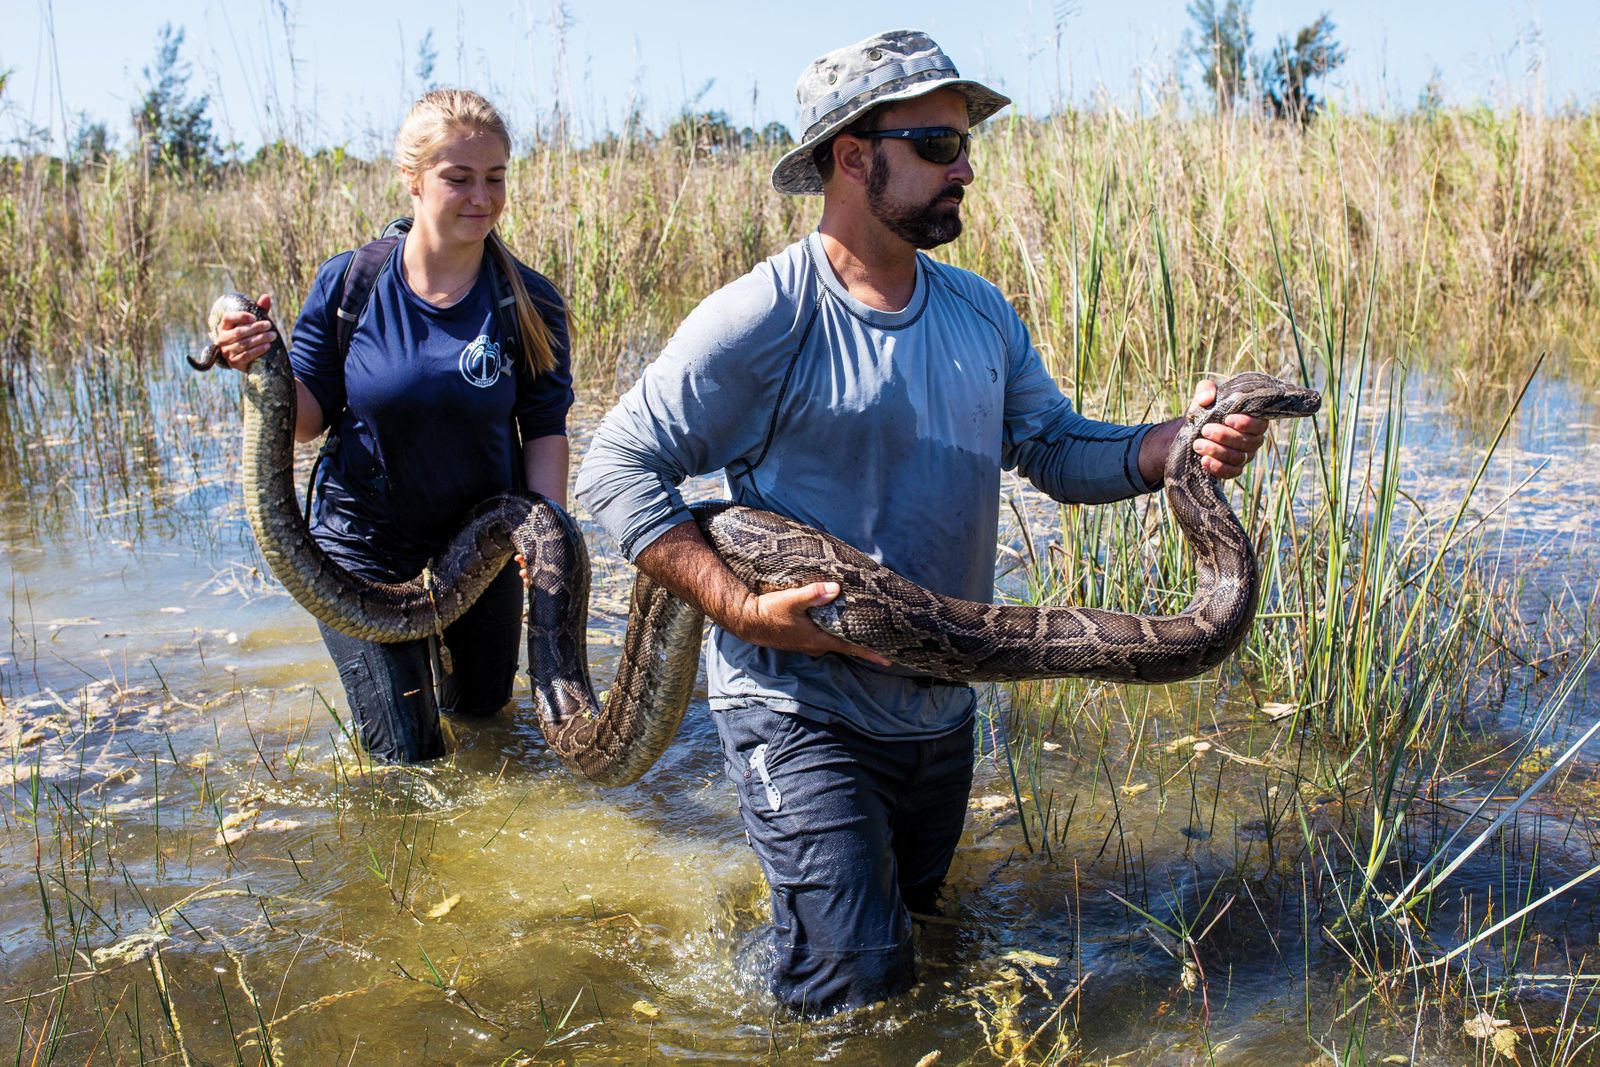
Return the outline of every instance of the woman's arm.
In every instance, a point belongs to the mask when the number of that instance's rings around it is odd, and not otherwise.
[[[222,317],[215,342],[226,365],[241,372],[247,371],[250,364],[269,350],[277,335],[274,325],[268,318],[256,319],[247,312],[236,312]],[[295,382],[297,399],[295,434],[296,442],[306,442],[320,435],[325,427],[325,417],[320,404],[298,377]],[[270,294],[262,294],[257,302],[264,313],[270,313],[272,298]]]
[[[527,487],[565,509],[569,474],[569,445],[566,435],[555,434],[540,437],[524,442],[524,462]]]
[[[326,427],[326,420],[320,404],[305,385],[297,378],[295,382],[297,403],[296,411],[295,440],[300,444],[314,439],[321,435]]]

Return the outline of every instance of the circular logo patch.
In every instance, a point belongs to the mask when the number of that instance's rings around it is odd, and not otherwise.
[[[488,388],[497,382],[503,370],[501,347],[484,335],[480,335],[463,349],[459,361],[460,371],[466,381],[479,388]]]

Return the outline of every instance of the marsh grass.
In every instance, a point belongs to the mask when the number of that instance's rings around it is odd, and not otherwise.
[[[1593,859],[1553,861],[1541,851],[1539,829],[1526,842],[1515,832],[1554,779],[1568,772],[1595,728],[1557,747],[1596,654],[1588,623],[1562,634],[1542,633],[1513,607],[1526,602],[1485,533],[1487,506],[1475,497],[1528,384],[1516,393],[1455,498],[1421,500],[1405,487],[1403,373],[1373,374],[1363,335],[1352,358],[1319,330],[1301,363],[1329,400],[1312,433],[1280,432],[1271,453],[1235,487],[1235,502],[1263,558],[1262,619],[1235,664],[1201,685],[1189,723],[1149,712],[1150,700],[1107,700],[1097,686],[1068,681],[1015,688],[1004,753],[1023,824],[1024,844],[1050,863],[1087,854],[1096,841],[1070,841],[1074,813],[1111,807],[1111,824],[1092,856],[1110,855],[1123,891],[1104,890],[1137,917],[1176,964],[1179,987],[1197,993],[1204,1019],[1208,979],[1202,947],[1214,924],[1242,899],[1300,897],[1308,925],[1346,958],[1358,993],[1315,1041],[1334,1062],[1367,1062],[1367,1027],[1414,1004],[1435,1024],[1450,1004],[1483,1003],[1490,1017],[1542,987],[1563,986],[1562,1017],[1576,998],[1591,1018],[1594,981],[1579,957],[1554,974],[1540,971],[1536,912],[1568,899],[1600,872]],[[1176,611],[1189,597],[1188,570],[1163,505],[1152,501],[1144,511],[1063,508],[1049,543],[1027,539],[1025,599],[1155,611]],[[1213,837],[1224,766],[1229,760],[1259,766],[1261,815],[1249,837],[1206,847],[1215,880],[1203,895],[1159,891],[1128,849],[1122,798],[1154,786],[1158,807],[1187,807],[1188,835]],[[1503,744],[1481,729],[1513,678],[1549,697]],[[1066,730],[1078,760],[1104,771],[1065,799],[1053,784],[1047,739]],[[1551,1062],[1581,1062],[1593,1021],[1555,1030]],[[1500,878],[1485,881],[1481,869],[1457,886],[1475,852],[1498,845]],[[1472,807],[1461,785],[1483,763],[1504,768]],[[1502,1022],[1478,1027],[1501,1056],[1518,1040]],[[1202,752],[1221,751],[1208,811]],[[1559,850],[1565,852],[1583,815],[1572,814]],[[1282,875],[1297,871],[1310,880],[1295,888]],[[1521,1034],[1550,1033],[1524,1018]],[[1173,750],[1194,756],[1174,769]]]
[[[1381,308],[1370,339],[1381,358],[1396,351],[1504,367],[1558,334],[1586,345],[1572,323],[1588,321],[1600,283],[1600,120],[1588,113],[1549,116],[1482,109],[1387,119],[1333,113],[1304,133],[1260,121],[1217,121],[1180,115],[1174,103],[1140,116],[1113,109],[1072,112],[1046,120],[1004,119],[979,132],[967,236],[947,250],[950,260],[992,278],[1021,310],[1060,378],[1096,407],[1100,386],[1132,373],[1162,386],[1169,400],[1186,391],[1195,375],[1251,365],[1278,370],[1293,342],[1282,319],[1286,300],[1308,308],[1334,296],[1347,317],[1335,329],[1360,328],[1360,308]],[[147,360],[170,325],[197,327],[219,283],[275,293],[287,325],[322,259],[370,238],[407,204],[390,166],[329,150],[310,155],[279,145],[246,162],[197,179],[158,171],[121,157],[71,167],[50,159],[8,160],[0,170],[0,355],[9,381],[55,363]],[[718,151],[638,137],[584,147],[535,145],[515,161],[504,233],[526,261],[555,279],[572,308],[582,381],[605,397],[658,345],[690,306],[814,224],[815,200],[778,197],[766,183],[772,157],[763,151]]]
[[[1303,134],[1253,122],[1211,122],[1161,108],[1143,116],[1108,110],[1002,122],[980,134],[967,233],[947,255],[994,280],[1018,306],[1063,387],[1093,416],[1135,422],[1181,410],[1197,377],[1255,367],[1315,383],[1328,401],[1314,425],[1286,427],[1230,494],[1263,559],[1263,604],[1252,640],[1228,667],[1193,684],[1132,692],[1080,682],[1016,686],[992,700],[984,722],[986,765],[1006,790],[996,866],[1070,872],[1071,929],[1121,927],[1161,1009],[1187,1013],[1202,1057],[1223,1058],[1229,1040],[1212,1029],[1235,972],[1263,959],[1299,964],[1307,1053],[1356,1064],[1396,1046],[1495,1060],[1510,1028],[1541,1063],[1584,1063],[1600,1020],[1595,962],[1561,928],[1595,873],[1592,774],[1573,739],[1597,636],[1594,589],[1534,602],[1499,545],[1484,477],[1534,375],[1591,375],[1600,260],[1600,121],[1479,110],[1389,119],[1333,114]],[[517,947],[464,945],[429,924],[445,844],[484,853],[532,819],[519,801],[461,845],[437,805],[460,784],[373,768],[327,700],[246,692],[199,698],[117,672],[53,700],[33,692],[23,665],[48,645],[14,576],[9,662],[0,687],[9,734],[3,842],[31,876],[41,950],[7,986],[19,1064],[88,1059],[292,1063],[296,1028],[358,996],[530,1041],[511,1062],[580,1057],[567,1046],[628,1031],[591,983],[556,981],[508,994],[492,980]],[[183,373],[170,354],[222,284],[275,293],[287,325],[322,258],[367,239],[406,205],[386,165],[284,149],[200,180],[153,172],[119,157],[79,169],[30,160],[0,170],[0,430],[8,517],[30,537],[52,533],[52,516],[119,516],[130,539],[219,524],[213,494],[229,485],[225,393]],[[638,139],[589,148],[538,146],[514,166],[507,239],[567,294],[585,404],[606,405],[695,301],[812,226],[816,204],[772,195],[763,153],[709,153]],[[1061,507],[1010,491],[1005,591],[1026,600],[1170,612],[1193,592],[1187,561],[1164,505]],[[1075,1063],[1084,1056],[1082,1006],[1108,978],[1015,952],[961,977],[960,1002],[979,1027],[971,1056],[1012,1063]],[[1412,485],[1405,447],[1410,376],[1423,368],[1455,385],[1454,408],[1483,435],[1467,474],[1441,492]],[[263,858],[260,795],[290,796],[315,794],[324,824]],[[383,956],[311,919],[344,893],[385,909]],[[314,950],[347,964],[303,996],[284,993],[297,958]],[[598,939],[630,924],[590,904],[562,928]],[[282,974],[252,963],[249,946],[295,938]],[[1511,692],[1528,705],[1509,738],[1491,728]],[[177,739],[156,714],[216,715]],[[195,436],[177,449],[158,439],[176,410]],[[1534,353],[1563,338],[1567,346],[1541,366]],[[331,861],[351,882],[321,885]]]

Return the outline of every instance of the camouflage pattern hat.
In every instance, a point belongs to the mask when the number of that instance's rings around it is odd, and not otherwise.
[[[813,61],[803,72],[795,88],[799,112],[798,128],[803,131],[799,145],[780,160],[772,173],[772,184],[779,192],[793,194],[822,194],[824,185],[813,160],[815,147],[841,131],[876,105],[914,98],[943,88],[955,89],[966,97],[970,125],[975,125],[1010,103],[1010,99],[977,82],[961,78],[954,64],[927,34],[913,30],[892,30],[831,52]]]

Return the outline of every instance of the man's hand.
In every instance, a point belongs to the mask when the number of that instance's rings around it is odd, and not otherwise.
[[[691,521],[674,526],[638,554],[636,565],[676,594],[699,607],[706,615],[737,637],[756,645],[815,656],[831,653],[850,655],[882,667],[891,663],[881,655],[831,635],[816,625],[806,613],[807,609],[829,603],[840,593],[836,582],[822,582],[758,595],[751,592],[722,562]]]
[[[819,656],[832,652],[854,656],[880,666],[890,666],[890,661],[872,651],[845,641],[821,629],[807,614],[807,610],[829,603],[838,596],[841,587],[835,582],[817,582],[809,585],[757,595],[751,594],[739,604],[735,616],[717,621],[733,634],[750,643],[776,649]]]
[[[1265,420],[1236,412],[1221,422],[1206,424],[1194,444],[1194,451],[1201,456],[1201,466],[1206,472],[1219,479],[1226,480],[1238,477],[1264,443],[1270,424]],[[1164,479],[1167,456],[1172,443],[1183,423],[1181,418],[1158,426],[1145,436],[1140,449],[1139,464],[1141,474],[1147,483],[1152,484]],[[1197,385],[1193,403],[1208,408],[1216,400],[1216,384],[1207,378]]]

